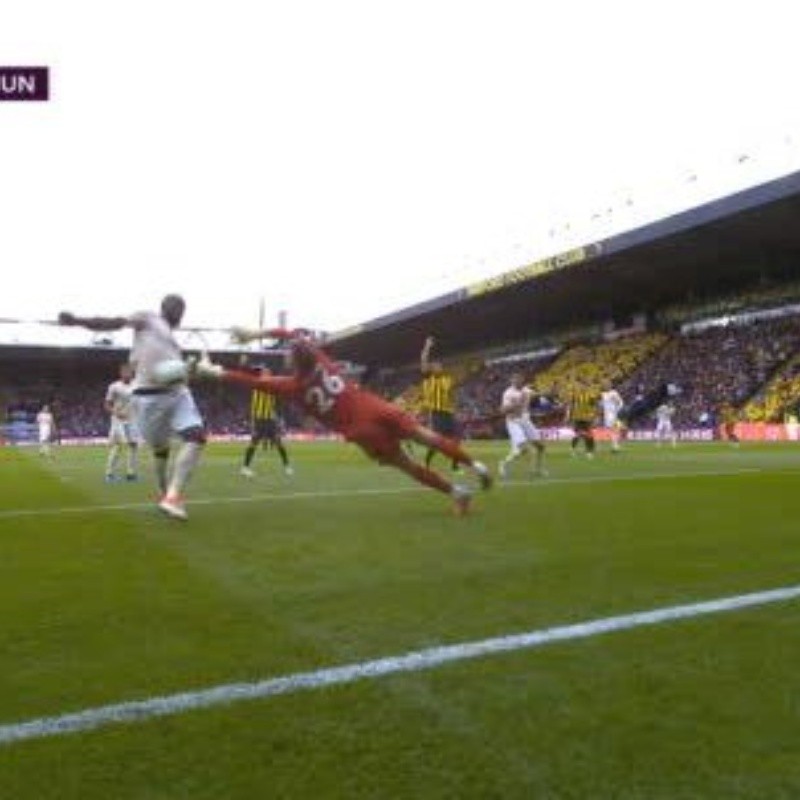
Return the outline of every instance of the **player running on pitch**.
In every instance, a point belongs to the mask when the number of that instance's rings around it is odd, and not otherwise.
[[[116,472],[121,450],[125,447],[127,454],[125,479],[134,482],[137,478],[138,446],[138,435],[133,418],[133,366],[124,362],[119,369],[119,378],[108,386],[105,398],[105,408],[110,416],[110,425],[108,437],[109,450],[106,463],[105,480],[111,482],[117,480]]]
[[[39,454],[45,457],[51,457],[51,444],[53,439],[55,427],[54,417],[50,409],[50,405],[44,405],[36,416],[36,421],[38,428]]]
[[[605,428],[610,432],[611,438],[611,449],[612,453],[620,453],[621,425],[620,414],[624,406],[624,402],[618,391],[609,382],[601,395],[601,403],[603,414],[603,423]]]
[[[655,437],[657,446],[661,446],[665,442],[670,441],[673,448],[677,446],[677,436],[674,430],[672,420],[675,413],[675,407],[671,403],[667,401],[658,406],[655,412],[657,423],[656,422]]]
[[[514,373],[511,377],[510,384],[502,395],[500,411],[504,415],[511,448],[509,454],[499,463],[498,470],[501,478],[506,479],[508,475],[508,467],[516,460],[523,457],[527,458],[531,475],[548,476],[544,464],[545,447],[540,432],[531,420],[530,406],[534,391],[525,384],[524,376],[520,373]],[[535,465],[532,463],[535,452]]]
[[[488,489],[492,483],[488,468],[470,457],[456,442],[434,432],[394,405],[342,377],[336,364],[301,332],[276,329],[249,331],[235,328],[233,337],[241,343],[264,338],[284,339],[290,342],[289,362],[293,374],[289,376],[255,376],[245,371],[224,368],[202,360],[197,366],[198,374],[249,387],[262,389],[294,402],[306,413],[359,446],[371,458],[379,463],[394,466],[417,481],[452,497],[455,511],[459,516],[468,512],[472,493],[467,487],[455,485],[431,469],[413,460],[402,447],[404,440],[414,440],[473,470],[484,489]]]

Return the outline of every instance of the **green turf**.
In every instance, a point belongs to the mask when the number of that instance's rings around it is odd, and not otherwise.
[[[283,477],[272,454],[257,458],[258,477],[251,482],[238,476],[240,447],[212,445],[191,487],[188,525],[164,519],[153,508],[149,483],[104,485],[102,449],[58,449],[50,462],[30,451],[0,450],[0,725],[128,700],[351,663],[424,648],[800,583],[798,544],[800,450],[794,445],[728,447],[720,444],[660,449],[640,443],[618,458],[603,453],[593,462],[569,458],[565,447],[554,447],[549,480],[525,481],[522,477],[476,499],[474,514],[462,520],[451,516],[446,499],[369,463],[355,449],[334,443],[293,447],[296,476]],[[0,746],[1,798],[550,798],[800,798],[800,636],[800,600],[440,666],[434,670],[220,707],[68,736]],[[500,443],[475,448],[492,465],[505,450]]]

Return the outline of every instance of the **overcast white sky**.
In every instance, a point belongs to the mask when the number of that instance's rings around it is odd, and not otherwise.
[[[52,101],[46,105],[0,103],[0,265],[0,317],[52,317],[62,308],[89,313],[119,313],[154,306],[166,291],[180,291],[188,300],[187,324],[256,323],[259,296],[265,296],[268,323],[285,307],[293,324],[336,330],[560,249],[547,232],[573,220],[572,236],[606,232],[590,215],[634,197],[636,213],[648,217],[800,166],[800,106],[796,101],[797,5],[790,2],[646,2],[553,0],[549,2],[407,0],[391,3],[368,0],[265,2],[181,0],[141,0],[123,5],[102,0],[29,0],[4,4],[0,29],[0,65],[43,64],[52,67]],[[622,228],[636,221],[631,211],[615,215]],[[746,151],[754,160],[738,167],[734,160]]]

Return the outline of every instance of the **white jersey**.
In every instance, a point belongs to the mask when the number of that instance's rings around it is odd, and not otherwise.
[[[53,435],[54,419],[52,413],[44,411],[40,411],[37,415],[36,420],[38,426],[39,442],[42,444],[49,443]]]
[[[611,416],[618,416],[624,404],[621,396],[616,390],[612,389],[613,390],[604,391],[601,396],[601,403],[603,412],[606,417]]]
[[[664,403],[655,410],[657,421],[655,431],[656,436],[659,441],[668,438],[672,438],[673,446],[676,444],[676,438],[672,423],[672,418],[675,411],[675,407],[668,403]]]
[[[530,415],[530,404],[533,397],[533,391],[528,387],[517,388],[510,385],[504,392],[501,403],[501,408],[506,418],[506,427],[512,448],[512,452],[516,453],[531,442],[539,441],[541,434],[531,420]]]
[[[37,414],[36,421],[40,431],[45,430],[51,430],[53,426],[53,415],[49,412],[41,411]]]
[[[663,404],[656,409],[657,421],[661,424],[665,424],[670,423],[675,410],[670,404]]]
[[[518,420],[529,417],[530,409],[529,411],[530,404],[533,394],[532,390],[528,387],[517,388],[513,386],[509,386],[503,393],[501,404],[501,409],[505,415],[507,420]]]
[[[605,428],[614,429],[618,427],[619,423],[619,414],[624,404],[620,395],[616,390],[613,389],[602,392],[601,397],[601,404],[603,415],[603,423]]]
[[[123,421],[127,421],[131,419],[132,413],[132,407],[133,387],[131,383],[127,383],[121,380],[117,380],[109,385],[106,395],[106,403],[110,405],[112,416]]]
[[[182,359],[182,353],[172,328],[162,316],[153,312],[140,312],[133,315],[131,319],[134,325],[134,336],[131,360],[135,366],[135,375],[132,389],[158,387],[159,383],[153,377],[153,371],[156,366],[164,361]]]

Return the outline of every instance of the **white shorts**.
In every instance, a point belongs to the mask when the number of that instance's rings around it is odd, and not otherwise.
[[[528,443],[541,440],[541,433],[532,422],[529,418],[522,417],[518,419],[506,419],[506,426],[508,434],[512,447],[512,451],[517,452]]]
[[[673,427],[671,421],[659,421],[656,426],[655,433],[657,436],[661,436],[672,435],[673,431]]]
[[[52,437],[52,428],[49,426],[40,426],[38,435],[39,437],[39,443],[43,444],[51,441]]]
[[[123,420],[116,417],[112,417],[108,436],[109,444],[136,444],[139,440],[139,436],[138,431],[134,422],[130,420]]]
[[[168,446],[171,438],[186,429],[203,426],[203,421],[191,393],[187,387],[183,386],[168,392],[149,395],[134,394],[133,402],[139,430],[143,439],[153,448]]]
[[[604,412],[604,427],[608,429],[615,429],[619,427],[618,412]]]

